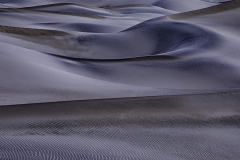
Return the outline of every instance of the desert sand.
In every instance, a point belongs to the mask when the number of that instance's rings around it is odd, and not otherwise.
[[[238,159],[240,155],[240,62],[240,24],[239,20],[240,12],[240,1],[214,0],[136,0],[57,0],[0,0],[0,136],[0,159],[205,159]]]

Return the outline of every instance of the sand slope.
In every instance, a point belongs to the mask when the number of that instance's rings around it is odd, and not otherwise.
[[[17,157],[24,159],[32,158],[41,159],[61,159],[65,158],[72,159],[172,159],[236,159],[240,156],[239,149],[239,110],[239,92],[227,92],[225,93],[195,95],[173,96],[153,97],[114,99],[64,102],[8,106],[4,106],[0,107],[1,130],[0,133],[1,159],[5,159]]]
[[[46,93],[41,88],[49,89],[51,96],[47,95],[47,101],[82,99],[91,98],[129,97],[128,93],[118,94],[122,92],[115,88],[115,92],[104,96],[100,96],[101,90],[97,87],[84,92],[81,86],[90,86],[83,81],[72,90],[71,81],[65,85],[56,81],[54,85],[59,86],[71,87],[65,92],[82,93],[71,98],[58,97],[54,90],[50,89],[51,84],[43,82],[39,79],[46,79],[48,69],[41,69],[42,74],[38,74],[39,82],[30,78],[35,71],[28,72],[24,83],[14,80],[21,79],[22,75],[17,76],[14,70],[6,70],[6,68],[14,68],[13,64],[19,61],[15,56],[20,56],[23,61],[30,59],[32,65],[38,68],[40,63],[44,67],[51,68],[67,74],[74,74],[77,82],[78,76],[92,79],[101,83],[110,83],[130,86],[134,88],[143,88],[143,93],[132,91],[130,96],[149,95],[176,94],[214,92],[239,88],[239,50],[238,37],[232,34],[237,32],[238,24],[234,17],[238,11],[238,1],[224,3],[207,8],[183,13],[178,13],[156,6],[152,3],[131,4],[127,3],[117,6],[100,8],[74,2],[36,5],[23,8],[2,8],[0,14],[2,18],[0,29],[1,37],[1,44],[4,48],[1,53],[8,56],[8,63],[1,64],[1,87],[5,90],[2,94],[2,104],[44,102],[40,97]],[[16,87],[6,86],[5,81],[14,86],[20,86],[27,91],[19,92]],[[27,73],[21,66],[28,66],[20,61],[18,73]],[[180,16],[186,17],[191,14],[192,18],[184,20],[172,20]],[[34,90],[34,99],[22,95],[31,93],[26,90]],[[17,97],[27,97],[22,99],[7,96],[11,93]],[[40,88],[32,86],[26,84],[41,84]],[[198,1],[195,5],[199,7],[198,3],[209,4],[206,2]],[[224,15],[232,19],[215,18],[224,16]],[[232,28],[224,31],[224,27]],[[10,5],[9,1],[3,5]],[[16,78],[10,80],[8,76]],[[22,3],[18,2],[10,2],[15,4]],[[39,56],[44,58],[39,60]],[[3,62],[7,61],[2,58]],[[169,3],[173,1],[165,1]]]
[[[240,1],[167,0],[121,0],[117,1],[107,0],[57,0],[9,0],[0,2],[0,128],[0,159],[179,159],[237,159],[240,155],[239,123],[240,55],[239,23]]]

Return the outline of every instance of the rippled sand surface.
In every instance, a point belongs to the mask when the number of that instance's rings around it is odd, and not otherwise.
[[[239,28],[240,0],[231,1],[171,0],[90,0],[61,0],[57,1],[49,0],[0,0],[0,159],[238,159],[240,155],[240,113],[240,39]]]

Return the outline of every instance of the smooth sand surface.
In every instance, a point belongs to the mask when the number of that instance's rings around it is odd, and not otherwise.
[[[240,1],[212,0],[99,0],[40,0],[0,0],[0,136],[0,159],[144,159],[238,159],[240,155],[240,140],[239,136],[240,114],[240,50],[239,27]]]

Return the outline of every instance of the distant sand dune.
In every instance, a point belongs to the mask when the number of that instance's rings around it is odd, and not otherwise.
[[[86,8],[98,10],[105,11],[111,13],[117,14],[117,12],[113,12],[113,11],[102,8],[95,7],[84,5],[82,5],[74,3],[55,3],[53,4],[41,5],[37,6],[27,7],[17,8],[20,9],[35,10],[39,10],[47,8],[55,7],[64,6],[70,6],[68,5],[78,6]]]
[[[240,156],[240,36],[240,0],[222,3],[224,0],[0,0],[0,160],[19,159],[33,160],[38,159],[125,160],[221,160],[231,159],[238,160]]]
[[[168,16],[170,19],[177,20],[190,18],[203,15],[209,14],[213,14],[229,10],[233,9],[238,8],[240,7],[240,1],[238,0],[233,0],[235,1],[226,2],[222,4],[219,4],[219,5],[206,8],[192,11],[186,12],[175,14],[170,15]]]
[[[171,56],[165,55],[158,55],[150,56],[152,55],[147,56],[135,57],[123,58],[119,58],[113,59],[115,58],[110,59],[98,58],[100,59],[83,58],[77,58],[64,56],[52,54],[49,54],[53,56],[62,58],[68,60],[77,61],[82,62],[80,61],[97,62],[127,62],[143,61],[160,60],[171,60],[178,59],[178,57]]]
[[[42,5],[27,7],[22,7],[17,9],[39,9],[52,7],[65,6],[72,5],[79,6],[92,9],[99,9],[101,8],[94,7],[83,5],[78,4],[74,3],[54,3],[52,4]]]

